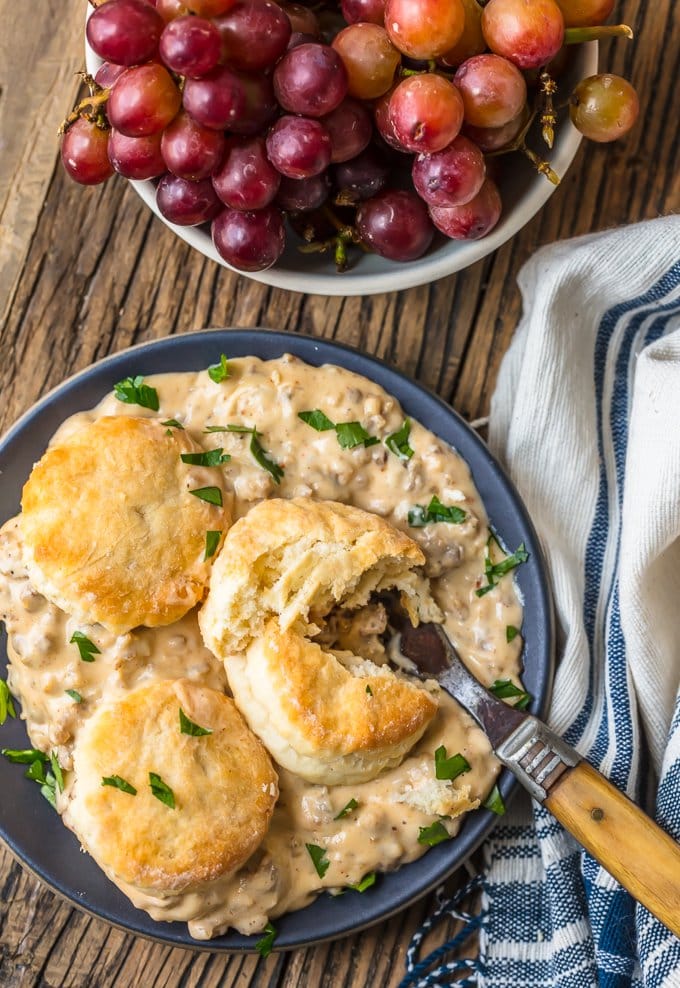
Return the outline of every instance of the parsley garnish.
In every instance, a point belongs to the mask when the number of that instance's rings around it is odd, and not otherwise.
[[[496,680],[489,688],[490,692],[500,699],[505,699],[517,697],[518,701],[514,705],[516,709],[524,710],[531,700],[531,694],[518,687],[508,679],[503,680]]]
[[[457,506],[444,506],[436,494],[432,498],[427,507],[418,504],[408,511],[408,522],[411,527],[423,527],[427,524],[442,522],[460,524],[466,519],[466,512]]]
[[[159,408],[159,402],[157,390],[145,384],[142,374],[134,377],[129,377],[122,380],[114,385],[114,395],[119,401],[130,404],[136,404],[150,409],[157,412]]]
[[[0,753],[12,763],[17,764],[30,764],[37,760],[46,761],[47,759],[44,753],[35,749],[12,749],[2,748]]]
[[[29,779],[43,785],[47,783],[46,770],[47,763],[41,759],[37,759],[31,763],[24,774],[25,778]]]
[[[366,685],[366,689],[365,690],[366,694],[372,697],[373,693],[372,689],[370,685]]]
[[[0,753],[11,762],[17,764],[27,764],[28,768],[25,773],[25,777],[39,784],[41,793],[56,811],[56,788],[63,792],[64,783],[62,771],[54,752],[48,757],[42,752],[35,749],[2,749]],[[46,770],[48,764],[51,764],[54,773]]]
[[[212,557],[215,553],[219,544],[222,534],[222,530],[208,530],[206,533],[206,543],[205,547],[204,560]]]
[[[264,935],[259,939],[255,945],[255,949],[263,959],[271,954],[274,942],[277,936],[277,930],[271,922],[268,922],[264,930]]]
[[[52,773],[47,772],[44,782],[40,787],[40,791],[43,796],[55,810],[57,809],[56,804],[56,798],[55,779]]]
[[[509,624],[506,628],[506,639],[507,643],[511,643],[520,633],[520,629]]]
[[[162,422],[161,424],[168,427],[184,430],[184,426],[180,422],[175,419],[170,419]]]
[[[323,411],[316,409],[309,411],[303,411],[298,413],[299,418],[314,429],[319,432],[332,430],[336,428],[335,424],[327,417]]]
[[[79,631],[75,631],[68,643],[77,645],[80,655],[81,660],[85,662],[95,662],[94,658],[95,654],[101,654],[99,649],[89,638]]]
[[[224,432],[243,434],[248,434],[255,433],[259,435],[254,428],[236,424],[230,424],[222,426],[220,425],[207,426],[205,430],[203,430],[207,433]]]
[[[59,764],[56,752],[52,752],[50,756],[50,762],[57,786],[60,792],[63,792],[64,788],[64,783],[62,770]]]
[[[439,820],[427,827],[419,827],[418,842],[431,847],[450,839],[449,833]]]
[[[173,791],[162,779],[157,773],[149,772],[149,784],[153,795],[160,801],[169,807],[175,809],[175,797]]]
[[[232,456],[223,453],[223,448],[218,448],[207,451],[194,453],[184,453],[180,454],[181,461],[187,464],[211,467],[218,466],[229,461]]]
[[[269,472],[276,484],[279,484],[284,474],[284,469],[278,464],[269,458],[266,452],[261,445],[258,438],[258,433],[253,429],[250,444],[250,451],[257,463],[264,469]]]
[[[463,755],[459,753],[447,757],[446,747],[442,745],[435,750],[435,777],[440,780],[452,780],[456,778],[460,775],[470,770],[470,765]]]
[[[179,713],[180,733],[196,737],[211,735],[213,730],[204,728],[191,721],[184,713],[180,706]]]
[[[361,445],[367,448],[378,443],[379,439],[370,435],[358,421],[350,422],[335,424],[335,429],[338,441],[342,449],[351,449]]]
[[[0,679],[0,725],[4,724],[8,716],[15,718],[16,714],[13,698],[6,681]]]
[[[375,884],[377,876],[375,872],[371,872],[363,877],[359,883],[355,884],[350,883],[347,887],[358,892],[362,893]]]
[[[342,819],[350,814],[354,810],[359,806],[358,801],[353,797],[340,811],[334,818],[334,820],[338,820]]]
[[[75,703],[79,703],[83,702],[83,698],[79,692],[73,689],[68,689],[64,691]]]
[[[219,363],[208,366],[208,374],[211,380],[216,383],[220,383],[229,377],[228,359],[225,354],[222,353],[220,357]]]
[[[488,584],[475,590],[476,595],[480,597],[486,594],[496,586],[500,578],[529,559],[529,555],[522,542],[516,551],[497,563],[493,563],[491,557],[491,547],[493,542],[500,548],[497,538],[492,533],[487,543],[487,550],[485,560],[485,574]]]
[[[189,493],[190,493],[198,498],[214,505],[222,507],[223,503],[221,488],[211,486],[190,490]]]
[[[483,807],[498,815],[502,815],[506,812],[506,808],[504,802],[497,785],[494,786],[489,795],[483,804]]]
[[[388,436],[384,441],[389,450],[395,454],[401,461],[408,461],[414,454],[414,450],[410,447],[409,442],[411,424],[408,418],[404,420],[400,429]]]
[[[320,878],[324,877],[329,867],[330,863],[326,856],[326,848],[311,844],[304,844],[311,858],[317,873]]]
[[[137,794],[137,790],[134,786],[118,775],[114,774],[114,775],[102,778],[101,785],[113,787],[133,796]]]

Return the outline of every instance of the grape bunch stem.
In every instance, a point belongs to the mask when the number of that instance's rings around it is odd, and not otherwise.
[[[597,40],[601,40],[608,37],[624,37],[630,40],[634,39],[634,34],[630,26],[623,24],[618,25],[604,25],[585,27],[574,27],[565,29],[564,38],[564,44],[577,44]]]
[[[77,72],[76,76],[89,88],[89,95],[78,101],[71,112],[62,123],[58,130],[58,135],[63,135],[74,122],[82,117],[93,123],[102,130],[109,130],[110,126],[103,109],[109,97],[110,90],[102,88],[91,75],[85,72]]]

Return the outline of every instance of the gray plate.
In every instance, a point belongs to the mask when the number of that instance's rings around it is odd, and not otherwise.
[[[504,543],[513,548],[524,542],[530,554],[529,562],[517,570],[517,581],[524,600],[524,682],[534,699],[530,709],[540,715],[547,707],[552,678],[553,635],[552,610],[543,558],[535,531],[512,483],[476,434],[448,405],[419,385],[374,358],[338,344],[302,336],[263,330],[216,330],[166,338],[108,357],[63,383],[25,414],[0,442],[0,524],[19,511],[21,488],[59,423],[77,411],[90,408],[112,389],[113,383],[129,375],[203,369],[218,360],[221,351],[232,357],[253,355],[269,360],[289,351],[315,366],[331,362],[368,377],[398,399],[405,411],[456,449],[469,465],[491,521]],[[60,824],[36,784],[23,778],[22,768],[0,758],[0,835],[19,860],[45,883],[79,907],[123,929],[172,945],[223,951],[252,951],[257,938],[231,933],[202,944],[191,939],[184,924],[156,922],[132,906],[125,896],[107,879],[91,857],[83,855],[73,834]],[[457,838],[429,850],[423,858],[379,879],[365,894],[349,893],[337,898],[322,894],[311,906],[277,919],[277,948],[300,947],[356,932],[401,910],[432,889],[459,866],[485,838],[498,818],[488,811],[480,809],[467,817]],[[23,748],[28,744],[23,722],[8,720],[0,730],[1,746]],[[516,784],[512,776],[504,771],[499,785],[506,801]],[[4,635],[0,642],[0,659],[4,668],[6,651]]]

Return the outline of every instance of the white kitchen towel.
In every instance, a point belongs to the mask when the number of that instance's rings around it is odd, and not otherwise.
[[[558,664],[548,723],[634,799],[644,803],[651,786],[652,800],[647,807],[676,839],[680,839],[680,364],[680,215],[556,244],[537,253],[519,274],[524,315],[501,368],[491,410],[490,444],[517,484],[542,540],[551,577],[558,628]],[[485,907],[478,984],[490,988],[678,988],[680,984],[680,942],[642,908],[539,807],[526,797],[516,801],[486,844]]]

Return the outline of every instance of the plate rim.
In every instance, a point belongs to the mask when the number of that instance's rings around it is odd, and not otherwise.
[[[313,355],[322,355],[316,366],[331,362],[372,379],[404,404],[404,398],[371,375],[370,370],[399,382],[400,388],[415,393],[436,406],[475,449],[475,455],[485,462],[528,536],[537,570],[537,609],[541,622],[543,665],[536,670],[543,688],[530,709],[541,716],[549,706],[554,668],[555,641],[554,616],[547,570],[539,539],[515,485],[483,441],[458,412],[431,389],[377,357],[348,344],[309,335],[259,327],[230,327],[203,329],[141,342],[107,355],[64,379],[25,411],[0,438],[0,463],[11,446],[19,440],[34,418],[58,402],[67,400],[79,383],[141,353],[188,347],[192,351],[211,346],[216,339],[224,341],[219,348],[229,349],[225,342],[244,336],[243,345],[252,343],[256,351],[237,353],[271,359],[276,355],[263,353],[269,344],[308,362]],[[485,812],[484,822],[468,825],[468,835],[461,855],[453,853],[460,836],[465,834],[465,823],[457,837],[383,877],[394,878],[411,869],[406,876],[407,890],[397,895],[394,906],[385,905],[378,914],[339,924],[339,928],[321,935],[280,936],[273,949],[286,950],[312,946],[357,933],[397,914],[425,896],[461,866],[488,837],[498,818],[481,809],[467,819],[479,820]],[[156,921],[124,900],[133,919],[115,918],[116,911],[87,904],[73,888],[63,888],[46,870],[24,853],[0,821],[0,838],[16,860],[62,899],[121,930],[165,945],[203,951],[254,953],[257,934],[248,937],[232,931],[210,941],[197,941],[190,937],[185,923]],[[441,856],[440,849],[449,850],[454,860],[434,869],[437,875],[424,885],[407,881],[427,857],[433,865]],[[520,788],[507,770],[502,771],[498,782],[507,805]],[[308,906],[278,918],[278,924],[314,909],[317,899]],[[153,925],[153,929],[140,929],[135,920]],[[366,912],[358,907],[371,900],[356,901],[356,913]],[[77,838],[61,824],[61,828],[77,843]],[[122,895],[107,878],[107,887]],[[333,360],[332,354],[344,355],[345,359]],[[0,648],[0,662],[4,660],[4,648]],[[92,407],[88,399],[80,407]],[[362,369],[347,364],[357,361]],[[25,734],[24,722],[16,721]],[[170,925],[178,935],[169,935]],[[150,374],[167,372],[149,369]]]

